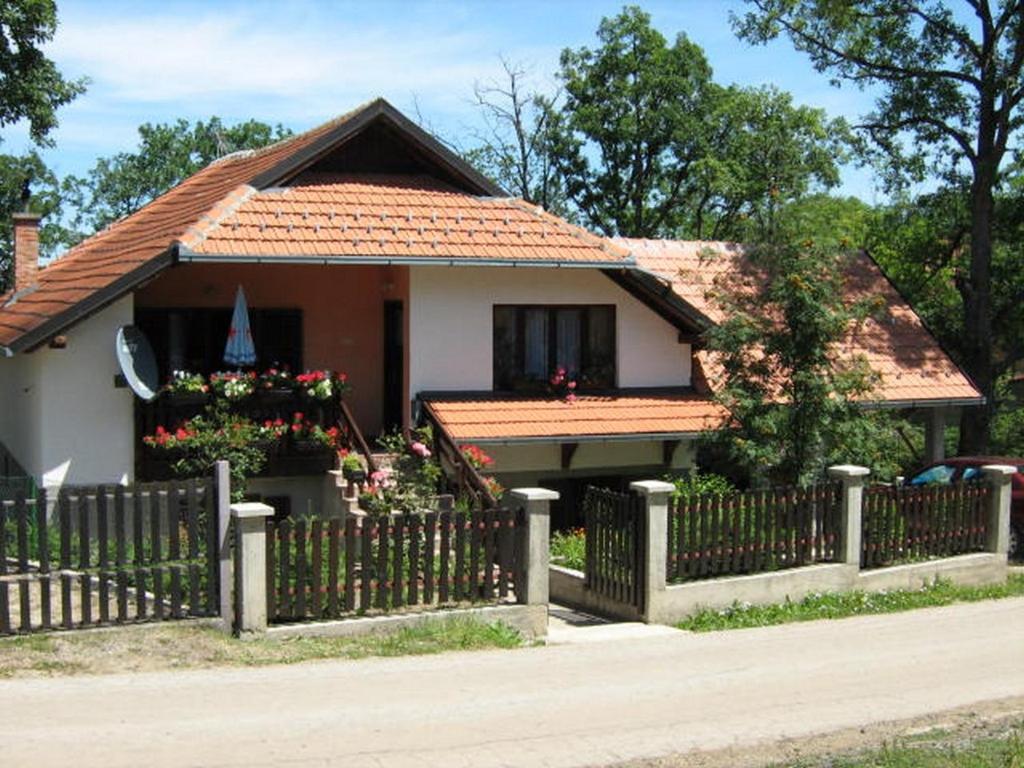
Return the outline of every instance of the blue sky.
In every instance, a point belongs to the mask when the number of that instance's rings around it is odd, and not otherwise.
[[[59,113],[61,126],[53,135],[58,147],[43,154],[59,175],[85,172],[97,157],[134,147],[139,123],[219,116],[230,122],[252,117],[303,131],[379,94],[410,115],[417,107],[425,122],[452,138],[467,135],[478,122],[470,102],[474,82],[498,78],[501,56],[530,66],[537,88],[551,88],[560,50],[593,44],[600,18],[618,13],[624,3],[601,0],[431,1],[366,0],[359,2],[316,0],[165,2],[102,0],[58,1],[60,29],[47,51],[66,75],[90,77],[89,91]],[[741,0],[679,0],[640,3],[668,39],[682,31],[704,48],[719,83],[772,84],[793,93],[796,102],[823,108],[831,115],[854,118],[871,107],[871,96],[851,88],[835,89],[785,42],[754,48],[735,39],[729,20],[730,12],[743,11]],[[878,200],[870,172],[848,167],[840,192]],[[3,151],[16,152],[30,146],[23,125],[3,131]]]

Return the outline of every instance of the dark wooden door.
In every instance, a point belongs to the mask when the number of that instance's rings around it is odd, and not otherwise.
[[[404,307],[402,301],[385,301],[384,306],[384,350],[383,359],[384,363],[382,400],[383,406],[383,426],[385,431],[390,431],[401,426],[404,397],[403,381],[405,352]]]

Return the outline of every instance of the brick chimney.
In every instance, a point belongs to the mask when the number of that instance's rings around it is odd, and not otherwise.
[[[41,215],[27,212],[18,212],[13,214],[14,291],[19,292],[28,288],[37,282],[39,256],[39,227]]]

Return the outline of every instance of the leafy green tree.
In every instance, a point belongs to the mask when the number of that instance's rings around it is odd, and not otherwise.
[[[841,121],[829,121],[823,110],[793,105],[791,95],[772,87],[746,88],[713,88],[712,110],[705,118],[710,129],[707,153],[701,164],[701,175],[706,186],[690,209],[689,219],[682,234],[699,239],[765,240],[776,238],[781,224],[781,213],[787,205],[803,197],[813,188],[828,189],[839,183],[837,162],[845,156],[846,125]]]
[[[139,127],[140,145],[135,152],[122,152],[108,158],[100,158],[85,179],[70,176],[65,182],[65,189],[71,205],[76,211],[71,223],[84,236],[130,214],[214,160],[236,151],[258,148],[288,136],[292,133],[280,125],[272,126],[253,119],[227,127],[217,116],[206,122],[198,121],[193,124],[183,118],[172,124],[144,124]]]
[[[608,235],[652,237],[675,232],[682,220],[685,204],[698,193],[697,166],[706,153],[705,117],[712,88],[710,68],[700,47],[680,33],[671,47],[651,25],[649,15],[635,7],[627,7],[618,17],[602,19],[597,34],[601,47],[562,51],[560,77],[564,94],[564,106],[551,117],[552,152],[569,201],[587,225]]]
[[[723,87],[716,84],[702,49],[681,33],[671,45],[650,23],[650,16],[635,7],[626,7],[620,15],[602,20],[597,33],[601,47],[562,51],[560,77],[563,98],[560,109],[548,109],[546,145],[572,215],[604,234],[640,237],[689,237],[701,239],[763,237],[777,228],[780,208],[816,187],[827,188],[837,183],[844,124],[828,120],[822,111],[793,105],[790,95],[772,88]]]
[[[968,255],[966,268],[956,282],[962,319],[962,362],[988,400],[987,407],[966,411],[961,422],[960,451],[979,454],[987,448],[990,421],[996,405],[997,372],[992,347],[996,316],[993,292],[994,233],[997,216],[995,194],[1024,118],[1024,0],[966,0],[963,4],[934,0],[746,0],[752,10],[734,20],[740,37],[760,44],[784,35],[822,72],[828,72],[835,82],[881,88],[875,108],[858,127],[870,146],[884,157],[888,180],[894,188],[931,173],[964,192],[969,221],[965,242]]]
[[[867,314],[870,305],[845,306],[840,266],[841,255],[809,244],[791,245],[784,242],[757,245],[748,249],[749,267],[740,279],[731,278],[729,285],[715,285],[713,296],[728,318],[707,333],[708,348],[722,370],[718,397],[734,418],[710,439],[757,480],[804,485],[819,477],[824,466],[844,450],[843,461],[864,460],[865,446],[876,433],[867,414],[857,401],[869,396],[875,381],[865,360],[841,360],[834,352],[848,325]]]
[[[56,110],[84,92],[86,83],[84,79],[68,80],[63,77],[52,60],[43,54],[41,46],[53,39],[57,24],[56,4],[51,0],[6,0],[0,6],[0,128],[27,119],[32,140],[40,145],[53,143],[47,136],[57,125]]]

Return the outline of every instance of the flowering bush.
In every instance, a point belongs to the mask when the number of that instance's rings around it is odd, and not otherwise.
[[[205,408],[204,414],[190,419],[172,431],[158,426],[154,434],[143,438],[145,444],[155,449],[183,454],[171,462],[172,469],[178,477],[194,477],[211,474],[216,461],[224,459],[230,463],[232,501],[244,501],[246,479],[260,472],[266,461],[266,452],[259,439],[260,429],[250,420],[229,412],[225,400],[215,400]]]
[[[566,402],[571,404],[575,402],[576,398],[575,392],[577,387],[576,379],[570,375],[564,367],[560,366],[554,371],[549,380],[550,389],[553,393],[564,398]]]
[[[249,396],[254,392],[256,381],[256,375],[253,371],[249,373],[229,372],[219,372],[210,375],[209,384],[215,394],[231,401],[237,401]]]
[[[347,374],[341,373],[336,375],[326,370],[313,370],[296,376],[295,381],[308,397],[318,400],[328,400],[336,394],[341,394],[348,389]]]
[[[393,456],[391,467],[378,470],[370,475],[369,484],[360,500],[361,507],[374,514],[388,514],[396,510],[412,512],[431,506],[439,491],[442,470],[431,449],[432,437],[429,429],[420,429],[414,435],[414,440],[408,444],[400,431],[379,438],[379,443],[382,449]]]
[[[201,374],[179,370],[173,372],[169,381],[165,387],[165,391],[176,394],[180,394],[185,393],[192,394],[207,393],[209,388],[204,378]]]
[[[468,444],[459,447],[460,452],[467,462],[478,471],[485,469],[494,463],[493,459],[476,445]]]
[[[258,425],[256,429],[257,440],[265,444],[273,444],[279,442],[288,432],[288,426],[283,419],[278,418],[273,420],[265,420],[262,425]]]

